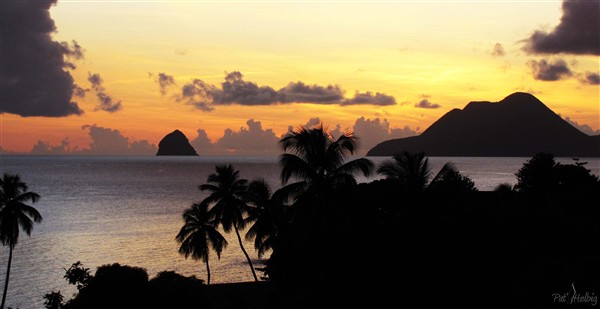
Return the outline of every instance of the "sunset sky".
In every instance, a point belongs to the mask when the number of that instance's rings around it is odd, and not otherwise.
[[[554,111],[592,134],[600,134],[600,45],[598,1],[283,1],[18,1],[2,1],[1,145],[3,153],[22,153],[139,154],[150,153],[164,135],[178,129],[185,133],[200,154],[273,154],[277,139],[291,127],[322,121],[332,130],[357,132],[365,148],[389,138],[418,134],[451,109],[464,107],[470,101],[498,101],[516,91],[531,92]]]

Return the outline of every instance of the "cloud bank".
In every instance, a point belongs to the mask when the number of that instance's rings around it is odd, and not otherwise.
[[[146,140],[140,140],[130,141],[130,138],[123,136],[120,131],[95,125],[84,125],[81,129],[86,130],[91,139],[89,148],[78,149],[77,147],[71,148],[68,138],[63,139],[60,144],[54,146],[47,142],[39,140],[33,147],[29,154],[40,155],[155,155],[158,149],[156,145],[152,144]]]
[[[74,79],[66,69],[74,69],[75,65],[69,60],[77,60],[83,58],[83,49],[75,40],[71,43],[54,41],[51,36],[57,30],[49,12],[50,7],[56,4],[58,0],[21,0],[19,1],[0,1],[0,18],[1,22],[0,35],[2,42],[0,46],[0,91],[2,95],[2,104],[0,104],[0,113],[7,113],[16,114],[24,117],[33,116],[59,117],[82,114],[83,110],[76,103],[71,101],[74,87]]]
[[[275,156],[281,154],[281,150],[278,143],[283,134],[279,136],[271,129],[265,129],[260,121],[249,119],[246,123],[247,127],[242,127],[237,130],[228,129],[224,130],[223,136],[213,142],[208,138],[205,129],[198,129],[196,137],[189,142],[200,155],[237,155],[260,156]],[[329,132],[335,139],[347,132],[353,132],[359,139],[359,147],[357,155],[364,155],[370,148],[383,141],[395,138],[400,138],[417,135],[419,128],[413,130],[406,126],[403,128],[392,128],[388,120],[379,118],[371,119],[360,117],[355,122],[352,128],[343,129],[339,124],[328,128]],[[313,128],[322,124],[321,118],[315,117],[310,119],[305,123],[298,126]],[[294,130],[297,126],[289,126],[286,133]]]
[[[177,101],[194,106],[203,111],[211,111],[218,105],[234,105],[259,106],[296,103],[327,104],[344,106],[349,105],[366,105],[387,106],[396,104],[395,97],[377,92],[356,92],[352,98],[345,98],[343,89],[338,85],[309,85],[301,81],[288,83],[285,87],[277,90],[269,86],[260,86],[253,82],[244,80],[242,73],[236,71],[226,74],[225,79],[220,88],[214,85],[209,84],[199,79],[194,79],[182,86],[181,90],[176,96]]]
[[[526,40],[525,51],[536,54],[555,54],[560,53],[575,54],[600,55],[600,1],[594,0],[564,0],[562,7],[563,14],[559,24],[550,32],[537,30]]]

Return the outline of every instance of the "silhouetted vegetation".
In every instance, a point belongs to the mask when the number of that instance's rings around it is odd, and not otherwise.
[[[78,293],[70,300],[66,304],[62,304],[62,294],[53,292],[45,296],[47,308],[81,309],[108,308],[201,308],[206,307],[206,299],[203,281],[194,277],[186,277],[170,271],[159,272],[154,279],[149,280],[146,270],[142,268],[115,264],[99,266],[95,274],[88,277],[88,283],[80,288]],[[82,265],[77,263],[77,268],[81,269]],[[66,279],[73,284],[77,284],[76,282]]]
[[[209,254],[211,249],[216,253],[219,260],[222,251],[228,244],[226,240],[217,230],[217,222],[209,213],[207,203],[199,203],[184,211],[183,218],[185,223],[176,237],[181,244],[179,251],[186,258],[189,256],[196,260],[200,259],[206,264],[207,274],[207,285],[209,285],[211,277],[209,263]]]
[[[3,294],[0,309],[4,309],[9,281],[10,271],[14,249],[17,244],[21,228],[29,237],[34,223],[38,223],[42,221],[42,217],[38,211],[33,207],[24,203],[30,202],[34,203],[38,201],[40,197],[37,193],[27,191],[28,187],[26,183],[22,182],[19,175],[12,175],[4,173],[0,181],[0,239],[4,245],[9,247],[9,254]]]
[[[574,164],[558,164],[551,154],[540,153],[528,160],[516,174],[517,185],[501,184],[496,190],[480,192],[469,177],[461,174],[452,163],[446,163],[434,176],[424,153],[402,153],[379,165],[376,171],[384,178],[366,183],[356,183],[355,175],[369,176],[375,167],[366,157],[349,161],[356,148],[356,137],[349,133],[335,139],[321,126],[313,129],[301,128],[285,135],[280,142],[284,153],[280,158],[282,187],[275,191],[263,180],[246,181],[232,165],[219,165],[199,188],[210,195],[184,212],[184,224],[176,238],[181,244],[180,253],[205,262],[210,283],[209,257],[211,249],[219,257],[227,243],[216,227],[235,233],[256,280],[256,276],[249,256],[243,247],[240,232],[247,228],[245,238],[252,241],[260,258],[270,252],[264,271],[267,282],[253,283],[253,293],[267,293],[266,298],[258,296],[261,305],[270,308],[354,307],[360,303],[375,308],[416,304],[420,307],[472,306],[490,308],[544,308],[565,303],[557,302],[555,295],[575,294],[574,285],[580,294],[600,295],[600,180],[577,159]],[[68,269],[65,278],[80,290],[63,308],[179,308],[198,307],[218,301],[224,306],[245,308],[253,305],[246,299],[226,296],[247,289],[240,285],[207,287],[198,279],[164,271],[150,281],[144,269],[116,264],[100,266],[93,277],[78,261]],[[48,308],[61,308],[62,295],[53,292],[46,295]]]

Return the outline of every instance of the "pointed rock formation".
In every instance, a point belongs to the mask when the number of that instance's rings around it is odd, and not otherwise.
[[[533,95],[526,93],[514,93],[497,103],[487,102],[471,102],[463,109],[454,109],[440,118],[419,136],[385,141],[377,145],[368,152],[366,156],[391,156],[405,151],[416,152],[423,151],[429,156],[507,156],[530,157],[539,152],[553,153],[555,156],[596,157],[600,156],[600,136],[589,136],[572,126],[551,110]]]
[[[198,156],[195,150],[190,144],[186,136],[179,130],[175,130],[167,135],[160,141],[157,156]]]

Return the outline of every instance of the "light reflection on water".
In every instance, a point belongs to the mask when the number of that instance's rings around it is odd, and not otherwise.
[[[60,290],[67,300],[77,290],[63,279],[65,269],[78,260],[93,271],[97,266],[114,263],[145,268],[151,278],[162,270],[172,270],[184,275],[195,275],[200,278],[205,279],[205,267],[200,261],[186,260],[178,253],[178,245],[174,238],[182,224],[181,214],[185,208],[206,196],[197,189],[218,163],[231,163],[241,171],[241,177],[249,179],[263,178],[275,188],[280,186],[277,158],[122,157],[34,157],[2,156],[1,161],[2,172],[19,173],[31,190],[41,195],[42,199],[35,205],[43,217],[43,222],[35,226],[31,238],[22,234],[14,252],[7,305],[14,308],[43,308],[43,294]],[[470,176],[480,190],[492,190],[500,183],[516,183],[514,174],[528,158],[429,158],[434,174],[447,161],[453,161],[461,172]],[[219,260],[211,256],[211,279],[213,283],[249,281],[253,280],[234,233],[226,235],[229,245]],[[0,284],[3,288],[8,251],[5,246],[0,251]],[[590,162],[588,166],[598,176],[600,169],[599,159],[581,160]],[[245,243],[250,255],[256,259],[252,244]],[[568,158],[558,160],[565,163],[573,162]],[[360,182],[374,179],[359,178]],[[374,158],[375,164],[383,158]]]

